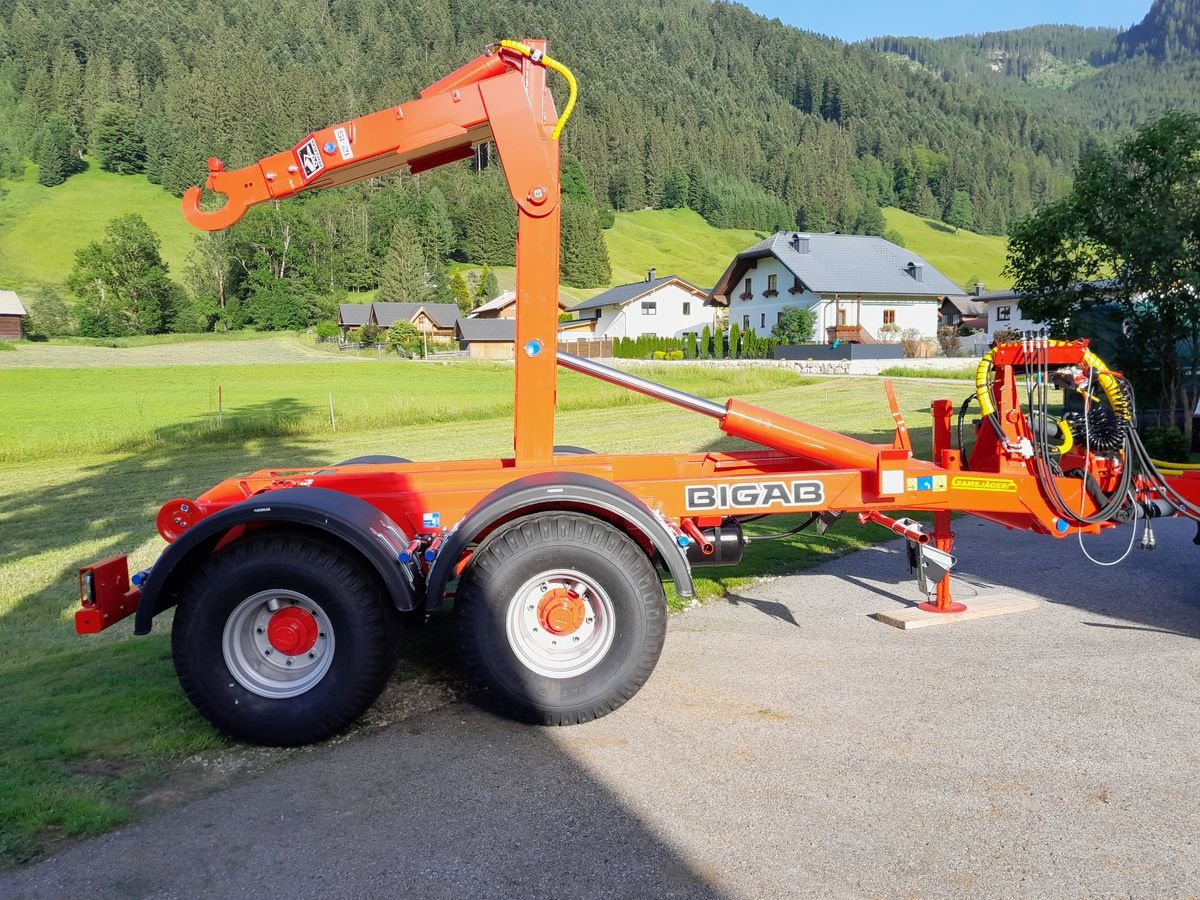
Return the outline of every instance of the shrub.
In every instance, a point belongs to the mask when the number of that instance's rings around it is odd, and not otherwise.
[[[992,337],[994,343],[1007,343],[1016,342],[1021,339],[1021,333],[1015,329],[1001,329],[993,332]]]
[[[958,327],[950,325],[940,325],[937,331],[937,342],[943,354],[948,357],[957,356],[961,348],[961,339]]]
[[[1158,460],[1173,462],[1189,462],[1189,447],[1187,439],[1179,429],[1168,426],[1157,426],[1146,429],[1142,437],[1143,442],[1151,457]]]
[[[360,340],[365,343],[375,343],[379,341],[381,333],[379,327],[370,323],[368,323],[360,328]]]
[[[362,328],[355,327],[348,330],[346,337],[347,341],[353,343],[363,342]]]
[[[652,359],[657,360],[664,360],[666,357],[666,352],[659,350],[652,353]]]
[[[326,321],[322,321],[315,326],[315,334],[317,338],[325,339],[326,338],[335,338],[339,336],[339,328],[336,322]]]
[[[924,355],[925,346],[925,342],[918,329],[914,328],[906,328],[901,333],[901,342],[904,348],[904,353],[906,357],[920,357]]]
[[[782,343],[787,344],[799,344],[812,341],[816,318],[812,309],[796,306],[786,306],[780,312],[780,318],[772,330],[772,335]]]
[[[901,331],[900,325],[894,323],[886,323],[880,326],[878,334],[881,341],[892,343],[896,342],[899,338]]]
[[[684,351],[680,350],[667,351],[665,358],[670,361],[678,361],[684,359]]]

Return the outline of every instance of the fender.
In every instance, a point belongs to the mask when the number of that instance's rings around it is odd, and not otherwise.
[[[654,549],[661,565],[669,570],[677,592],[682,596],[692,596],[693,588],[690,567],[673,534],[646,504],[627,490],[601,478],[579,473],[546,472],[520,478],[496,490],[477,503],[448,534],[426,580],[426,609],[435,610],[441,606],[444,589],[461,557],[471,543],[492,525],[517,513],[563,508],[603,513],[639,533]]]
[[[399,562],[399,555],[409,541],[407,535],[391,518],[366,501],[341,492],[319,488],[286,488],[257,495],[203,519],[168,546],[156,562],[142,588],[135,620],[135,635],[149,634],[154,616],[177,604],[180,585],[212,552],[221,539],[230,529],[240,525],[282,523],[298,525],[330,535],[359,553],[378,575],[391,600],[400,612],[416,609],[421,594],[412,570]]]

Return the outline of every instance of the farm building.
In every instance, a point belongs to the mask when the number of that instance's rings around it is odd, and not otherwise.
[[[981,331],[987,330],[987,304],[979,298],[982,293],[982,286],[977,285],[977,290],[975,295],[968,297],[950,297],[943,300],[939,309],[939,324],[949,326],[965,327]]]
[[[516,291],[505,291],[494,299],[476,308],[469,313],[469,318],[485,319],[506,318],[514,318],[516,314]],[[559,303],[559,312],[565,312],[569,306],[560,298]]]
[[[455,328],[455,333],[461,348],[467,350],[471,359],[497,359],[510,360],[514,358],[514,346],[516,327],[516,319],[508,317],[486,318],[459,318]]]
[[[780,232],[736,255],[710,294],[708,304],[728,309],[730,324],[737,323],[742,331],[768,337],[785,307],[799,306],[813,309],[815,316],[817,341],[877,342],[911,328],[928,337],[937,333],[940,302],[949,297],[963,297],[963,291],[922,258],[879,237],[851,235]]]
[[[705,327],[713,324],[713,312],[705,307],[706,291],[677,276],[656,277],[655,270],[651,269],[643,281],[618,286],[574,306],[569,310],[578,316],[575,320],[560,324],[560,341],[641,337],[648,336],[681,338],[692,332],[699,335]]]
[[[0,339],[19,340],[24,337],[24,320],[27,313],[21,301],[15,292],[0,290]]]
[[[1020,307],[1020,294],[1011,290],[981,293],[975,298],[984,303],[986,310],[986,329],[990,338],[997,332],[1015,330],[1019,331],[1036,330],[1042,328],[1043,324],[1023,317]]]
[[[351,328],[360,328],[369,322],[371,314],[371,304],[339,304],[338,323],[344,338]]]
[[[455,327],[459,319],[459,307],[452,303],[412,303],[376,302],[371,305],[371,323],[385,330],[398,321],[410,321],[423,333],[432,338],[455,339]]]

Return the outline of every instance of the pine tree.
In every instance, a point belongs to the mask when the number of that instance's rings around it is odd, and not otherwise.
[[[562,206],[562,224],[560,236],[561,252],[561,278],[563,282],[574,287],[587,288],[607,285],[611,281],[612,273],[598,213],[593,205],[564,198]]]
[[[39,167],[38,176],[39,183],[49,188],[62,183],[70,176],[82,170],[84,166],[74,150],[77,140],[77,136],[67,119],[59,114],[52,114],[39,129],[34,156],[34,163]]]
[[[730,358],[739,358],[742,354],[740,353],[741,339],[740,330],[738,325],[735,321],[731,326],[729,332],[729,352],[728,354]]]
[[[476,301],[475,305],[480,305],[499,297],[500,291],[496,276],[491,267],[485,265],[480,274],[475,294]]]
[[[134,174],[142,172],[145,168],[146,154],[145,144],[138,128],[135,111],[120,104],[108,104],[99,111],[92,129],[92,140],[95,154],[102,169],[119,174]]]
[[[449,288],[452,295],[461,312],[465,315],[470,312],[473,306],[471,293],[461,272],[457,271],[450,277],[449,284]]]
[[[702,330],[701,342],[699,358],[712,358],[712,332],[710,327],[707,323]]]
[[[955,228],[955,234],[961,228],[970,228],[974,225],[972,205],[969,194],[963,190],[956,190],[953,195],[945,214],[945,222]]]
[[[418,234],[411,222],[402,219],[394,227],[387,255],[385,259],[379,287],[378,300],[382,302],[423,302],[428,299],[429,291],[428,276],[425,257]]]

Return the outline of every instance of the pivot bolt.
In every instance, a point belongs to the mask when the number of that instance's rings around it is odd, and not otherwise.
[[[548,196],[548,193],[544,187],[539,186],[532,188],[528,196],[529,201],[536,205],[540,205],[545,202]]]

